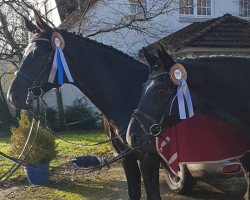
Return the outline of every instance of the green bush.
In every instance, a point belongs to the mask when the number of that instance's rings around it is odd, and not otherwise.
[[[10,125],[13,124],[14,124],[18,121],[13,117],[12,116],[7,106],[8,105],[5,105],[2,99],[2,97],[0,97],[0,130],[3,134],[3,132],[8,133],[10,129]]]
[[[36,138],[34,133],[33,131],[32,136],[28,145],[23,155],[27,155],[27,151],[29,150],[33,140],[35,139],[34,143],[30,152],[28,155],[27,160],[29,162],[37,164],[44,163],[48,163],[57,156],[57,151],[56,149],[57,147],[54,136],[49,133],[46,129],[40,127],[39,129]],[[12,155],[19,156],[24,146],[28,136],[31,124],[31,123],[26,112],[22,110],[19,121],[19,125],[16,129],[16,127],[12,127],[11,130],[12,135],[11,138],[11,143],[10,152]],[[36,130],[37,124],[35,124],[34,127],[34,131]]]
[[[45,114],[46,124],[50,129],[54,131],[58,131],[60,130],[60,126],[58,126],[57,111],[54,109],[49,107],[45,110]]]
[[[84,121],[80,123],[74,124],[67,126],[68,129],[73,130],[93,130],[98,129],[101,127],[99,126],[97,117],[94,117],[94,114],[91,109],[86,106],[82,101],[81,99],[76,99],[78,100],[75,100],[72,106],[67,106],[65,109],[64,114],[64,118],[65,124],[74,122],[84,120]]]

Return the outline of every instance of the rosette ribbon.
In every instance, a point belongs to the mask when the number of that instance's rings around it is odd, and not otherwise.
[[[177,93],[173,100],[171,105],[170,112],[171,113],[173,103],[176,98],[177,97],[179,113],[180,119],[187,119],[186,108],[187,107],[188,111],[188,117],[190,118],[195,115],[194,114],[192,101],[189,89],[186,81],[187,77],[187,72],[184,66],[178,63],[174,65],[173,65],[170,70],[170,77],[172,81],[175,85],[178,85],[177,89]],[[185,104],[186,103],[187,106],[186,107]]]
[[[179,78],[179,84],[177,90],[177,98],[178,102],[179,112],[180,119],[187,119],[185,104],[185,100],[186,101],[188,113],[188,117],[190,118],[195,115],[194,114],[192,101],[189,89],[187,84],[185,80],[186,79],[181,78],[180,80]]]
[[[51,70],[48,81],[50,83],[54,83],[54,82],[56,75],[56,71],[58,75],[58,84],[61,85],[64,83],[64,75],[63,71],[64,71],[69,82],[74,82],[68,66],[62,50],[62,47],[61,42],[59,38],[55,37],[54,39],[55,53],[53,62]]]

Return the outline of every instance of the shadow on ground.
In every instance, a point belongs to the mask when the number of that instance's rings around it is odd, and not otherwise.
[[[76,182],[74,181],[69,181],[65,180],[57,182],[50,182],[46,187],[53,189],[59,190],[64,192],[73,193],[81,196],[89,200],[104,199],[116,199],[123,198],[128,195],[127,194],[126,186],[125,188],[126,182],[124,181],[120,181],[116,180],[112,181],[110,180],[106,181],[97,179],[93,180],[90,180],[86,179],[81,181],[77,180]]]
[[[163,199],[180,200],[243,200],[244,195],[247,187],[245,179],[243,177],[241,178],[237,177],[234,177],[230,178],[221,178],[205,179],[207,180],[202,179],[198,179],[198,180],[193,192],[189,195],[185,196],[180,195],[169,192],[168,188],[167,187],[164,183],[161,184],[162,192]]]

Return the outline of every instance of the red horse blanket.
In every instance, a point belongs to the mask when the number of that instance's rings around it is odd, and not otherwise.
[[[237,128],[218,119],[202,114],[198,114],[191,118],[183,121],[177,125],[169,129],[162,132],[161,137],[156,139],[156,145],[158,152],[162,159],[162,165],[172,174],[176,175],[179,170],[179,164],[214,162],[220,162],[240,157],[250,150],[250,137],[243,133]]]

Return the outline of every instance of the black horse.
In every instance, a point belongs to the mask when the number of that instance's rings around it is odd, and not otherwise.
[[[29,87],[34,89],[34,85],[41,87],[43,92],[59,86],[56,81],[52,84],[48,83],[48,79],[52,65],[53,59],[55,52],[51,44],[51,37],[54,32],[59,32],[65,40],[65,47],[63,51],[73,78],[74,82],[73,84],[77,87],[102,111],[105,116],[105,129],[111,139],[118,135],[120,139],[112,140],[113,147],[119,153],[127,148],[126,141],[126,131],[131,115],[138,104],[141,94],[142,83],[147,80],[149,73],[148,67],[125,54],[111,47],[96,42],[78,35],[63,30],[53,29],[45,23],[37,13],[35,14],[37,27],[30,21],[25,19],[27,29],[31,32],[35,33],[35,37],[26,50],[19,70],[16,74],[8,93],[8,98],[13,105],[18,109],[30,109],[26,102]],[[160,199],[159,186],[159,157],[154,155],[153,158],[148,155],[138,155],[134,152],[123,158],[123,165],[128,184],[129,198],[133,200],[138,200],[141,196],[141,174],[144,180],[148,200],[155,200]],[[138,158],[140,160],[139,165],[137,162]]]
[[[249,87],[250,83],[249,79],[250,69],[250,58],[217,57],[188,59],[174,61],[162,46],[158,53],[158,57],[149,53],[144,49],[145,56],[151,68],[151,73],[149,78],[144,85],[143,94],[139,104],[131,119],[127,133],[127,141],[133,148],[144,143],[140,150],[148,152],[156,151],[154,139],[154,135],[159,134],[159,124],[163,127],[172,127],[180,122],[177,100],[172,105],[172,101],[176,93],[177,86],[170,80],[169,72],[171,67],[177,62],[182,64],[186,68],[188,76],[187,82],[189,87],[194,107],[195,113],[204,113],[236,126],[250,138],[250,91]],[[248,151],[240,160],[244,169],[245,175],[247,179],[248,187],[245,197],[248,200],[250,199],[249,183],[250,179],[250,154]],[[169,116],[170,108],[172,114]]]

